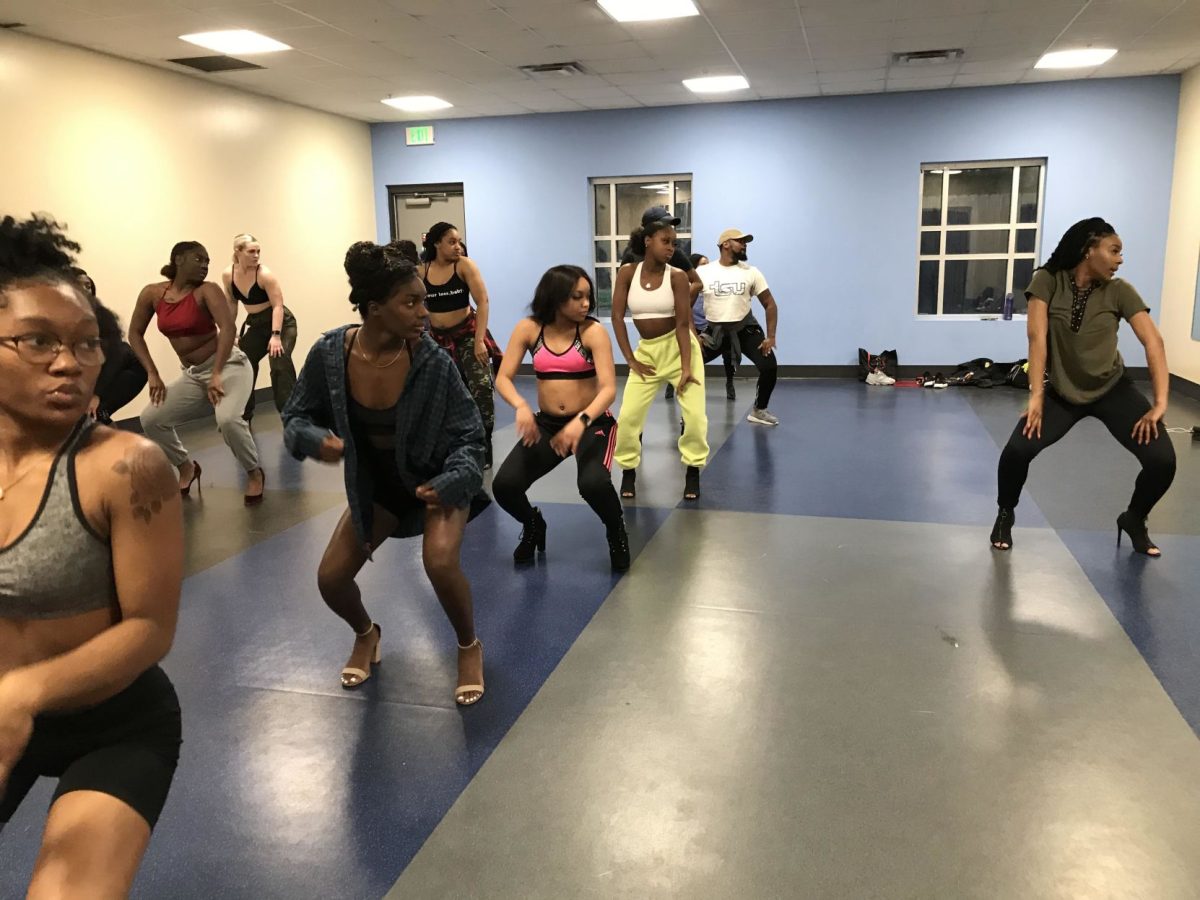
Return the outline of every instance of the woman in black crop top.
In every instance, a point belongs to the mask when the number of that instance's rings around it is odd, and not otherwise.
[[[577,457],[577,489],[606,526],[612,570],[623,571],[629,567],[630,555],[621,503],[612,484],[610,470],[617,426],[608,408],[616,397],[616,376],[611,342],[605,330],[593,317],[595,309],[593,282],[584,270],[574,265],[559,265],[547,271],[538,284],[531,306],[531,316],[521,321],[514,330],[497,377],[497,391],[516,411],[518,442],[500,468],[491,486],[497,502],[524,527],[513,557],[516,564],[533,563],[536,552],[545,552],[547,525],[539,510],[529,504],[528,489],[570,455]],[[535,415],[512,381],[527,351],[532,353],[538,388],[538,411]]]
[[[273,272],[260,262],[261,246],[252,234],[244,233],[234,237],[232,264],[223,271],[223,285],[236,322],[239,302],[245,305],[247,316],[240,331],[238,345],[250,362],[256,385],[260,362],[264,356],[268,356],[273,399],[277,410],[281,413],[296,382],[296,372],[292,357],[298,333],[295,317],[285,305],[279,281]],[[248,421],[253,416],[255,398],[252,390],[244,411],[244,416]]]
[[[86,413],[103,360],[103,342],[90,299],[79,288],[70,267],[77,247],[51,221],[4,218],[0,226],[0,447],[0,831],[39,777],[56,778],[57,784],[29,887],[29,897],[127,896],[171,784],[180,746],[180,710],[169,680],[157,664],[170,649],[175,629],[183,570],[183,523],[175,474],[161,450],[142,436],[95,425]],[[18,891],[16,874],[1,875],[5,897]]]
[[[421,271],[426,289],[431,337],[453,357],[466,385],[474,398],[484,422],[487,441],[485,466],[490,468],[492,460],[492,434],[495,420],[492,374],[493,363],[498,365],[501,358],[500,349],[488,331],[489,303],[487,291],[477,265],[464,255],[458,230],[451,223],[439,222],[432,227],[425,237],[421,257],[424,264]],[[477,305],[472,309],[470,303],[472,297]]]

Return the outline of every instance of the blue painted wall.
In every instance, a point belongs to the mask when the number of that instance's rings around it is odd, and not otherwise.
[[[898,348],[902,363],[947,363],[982,355],[1013,359],[1025,355],[1024,322],[917,321],[915,313],[919,169],[921,162],[1048,157],[1042,256],[1047,257],[1063,231],[1078,218],[1101,214],[1116,225],[1125,241],[1127,261],[1122,273],[1156,308],[1162,282],[1180,82],[1177,75],[897,94],[607,111],[437,122],[435,146],[406,148],[403,124],[372,125],[378,238],[389,238],[387,184],[464,182],[467,224],[472,257],[481,265],[493,301],[492,331],[503,346],[543,270],[567,261],[589,267],[592,224],[588,177],[691,172],[694,176],[694,250],[705,251],[724,227],[753,231],[752,260],[765,274],[781,307],[778,356],[783,365],[829,365],[855,362],[857,346]],[[1121,347],[1131,365],[1144,365],[1144,356],[1126,328]]]

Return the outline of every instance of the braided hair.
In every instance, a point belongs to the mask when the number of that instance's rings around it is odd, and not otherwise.
[[[1092,217],[1075,223],[1064,234],[1052,254],[1041,267],[1053,274],[1074,269],[1086,258],[1087,252],[1104,238],[1116,234],[1115,228],[1101,217]]]
[[[437,245],[448,231],[457,229],[455,225],[444,221],[437,223],[430,228],[422,242],[423,250],[421,254],[421,260],[425,262],[433,262],[437,257]]]

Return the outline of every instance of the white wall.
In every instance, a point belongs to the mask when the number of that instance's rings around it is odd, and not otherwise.
[[[69,235],[84,247],[79,262],[96,280],[102,300],[127,321],[140,287],[157,279],[175,241],[198,240],[205,244],[214,262],[209,277],[216,281],[230,254],[232,236],[247,230],[263,243],[263,261],[280,276],[286,302],[299,321],[297,368],[320,332],[353,318],[342,260],[350,242],[375,237],[370,133],[367,125],[189,77],[44,40],[0,31],[0,119],[5,125],[0,147],[0,215],[46,212],[69,226]],[[155,361],[168,383],[179,363],[153,324],[147,336]],[[145,397],[131,403],[122,416],[136,415]],[[270,384],[266,364],[260,370],[259,386]]]
[[[1196,295],[1198,259],[1200,255],[1200,66],[1185,73],[1182,82],[1171,203],[1163,284],[1161,326],[1166,344],[1170,372],[1194,383],[1200,383],[1200,341],[1194,339],[1194,315],[1198,315]]]

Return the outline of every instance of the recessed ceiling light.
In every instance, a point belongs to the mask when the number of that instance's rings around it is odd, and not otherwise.
[[[650,21],[696,16],[700,14],[693,0],[598,0],[599,6],[617,22],[627,22]]]
[[[450,108],[454,105],[435,96],[421,95],[383,99],[382,103],[407,112],[426,112]]]
[[[282,51],[292,49],[290,46],[255,32],[247,30],[227,30],[191,34],[179,36],[181,40],[221,53],[233,55],[244,55]]]
[[[1043,55],[1036,64],[1035,68],[1043,69],[1048,68],[1078,68],[1098,66],[1108,61],[1118,52],[1114,49],[1106,48],[1085,48],[1083,49],[1056,51]]]
[[[748,89],[750,83],[742,76],[717,76],[686,79],[682,82],[688,89],[696,93],[720,93]]]

